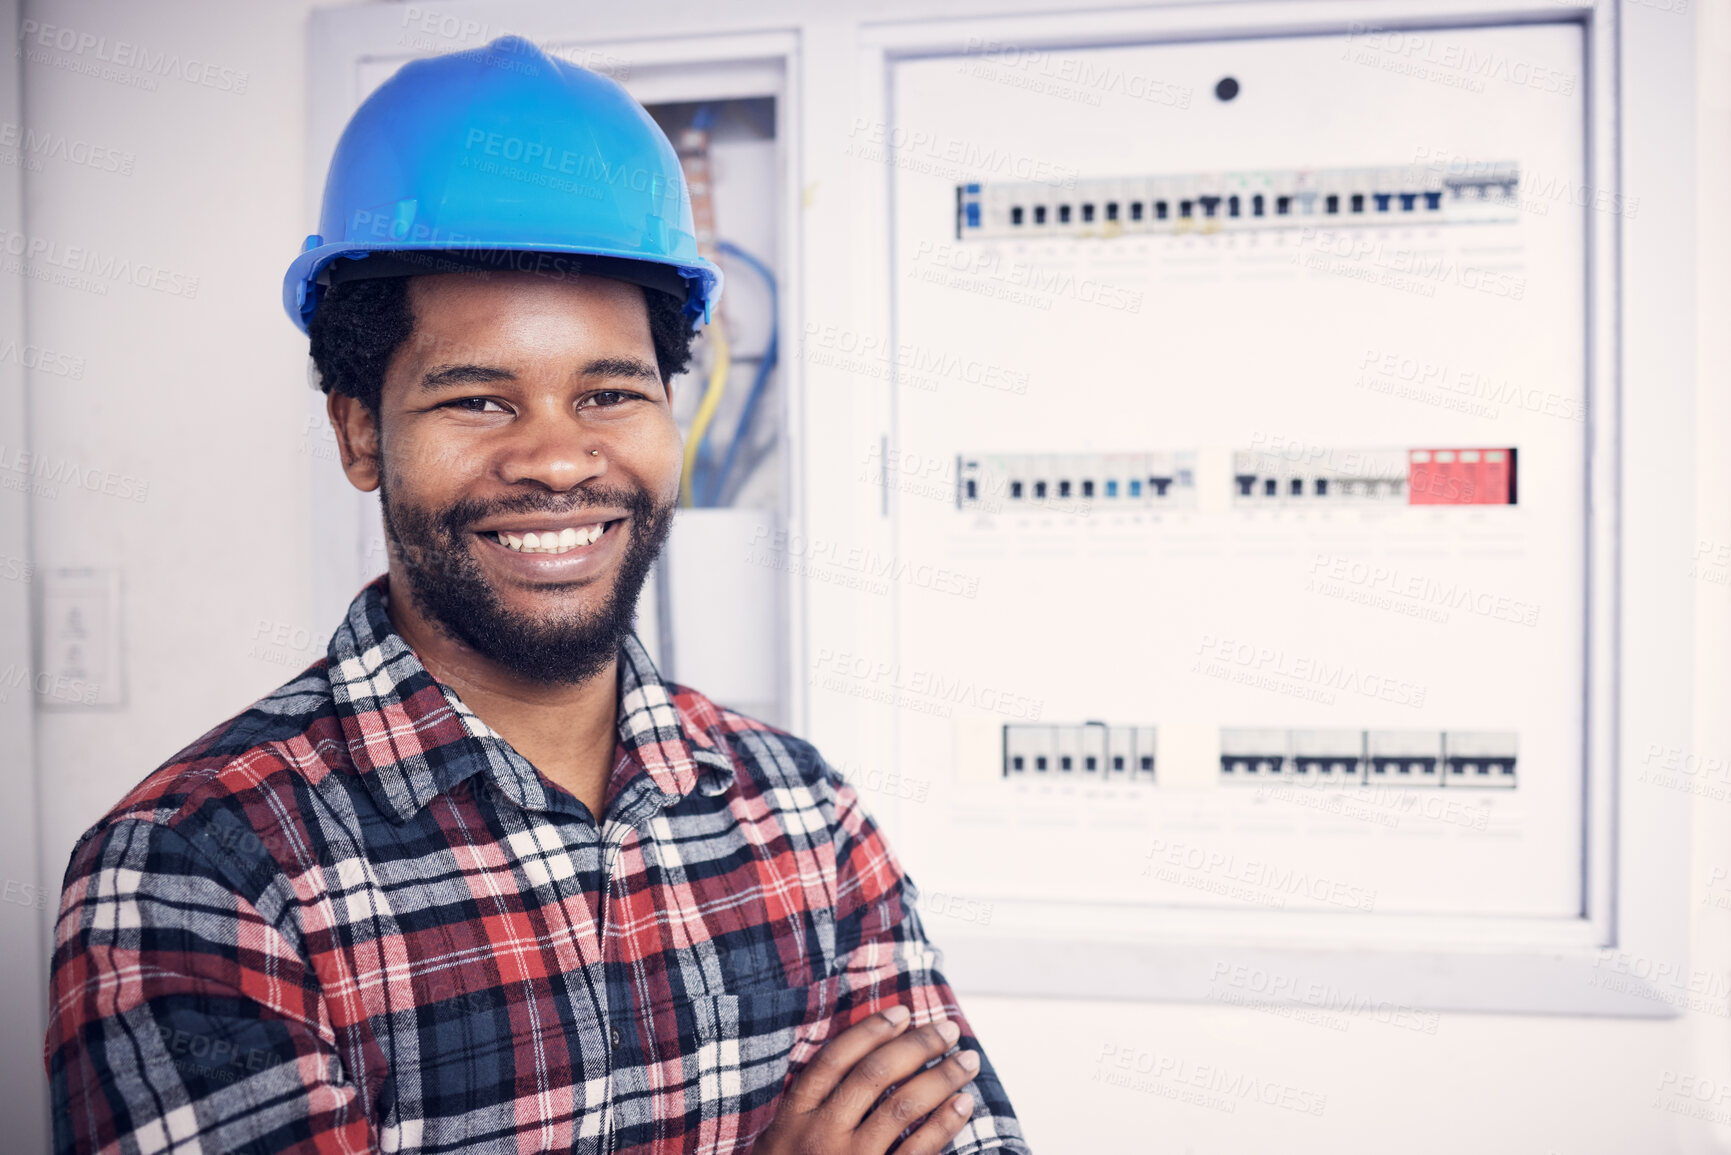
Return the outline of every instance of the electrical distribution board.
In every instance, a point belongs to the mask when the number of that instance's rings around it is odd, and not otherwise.
[[[1374,936],[1377,919],[1579,918],[1582,901],[1588,493],[1582,37],[1573,25],[1427,31],[1446,50],[1417,68],[1388,34],[1037,51],[977,39],[962,55],[892,63],[893,335],[903,364],[950,357],[987,368],[936,388],[898,388],[883,475],[900,560],[946,567],[967,580],[898,591],[894,669],[899,771],[920,793],[892,808],[898,849],[921,888],[972,900],[992,918],[943,925],[942,934],[1153,941],[1202,915],[1242,916],[1237,929],[1290,941],[1325,911]]]

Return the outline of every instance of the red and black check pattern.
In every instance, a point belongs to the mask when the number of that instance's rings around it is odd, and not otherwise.
[[[840,1029],[896,1002],[911,1008],[916,1024],[945,1016],[963,1025],[962,1047],[978,1049],[921,927],[911,885],[855,794],[809,745],[660,680],[635,638],[621,651],[616,758],[600,828],[579,801],[544,778],[426,670],[388,621],[383,578],[358,596],[323,660],[151,774],[78,842],[69,864],[58,918],[46,1050],[59,1152],[744,1152],[769,1121],[788,1078]],[[950,1151],[1027,1151],[1005,1092],[982,1054],[974,1114]]]

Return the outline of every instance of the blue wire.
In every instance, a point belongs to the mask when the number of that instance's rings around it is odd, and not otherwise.
[[[714,474],[714,457],[710,449],[710,430],[706,429],[693,460],[692,499],[695,506],[714,504],[708,497],[710,487],[707,480]],[[693,113],[692,128],[707,133],[720,115],[721,107],[718,102],[707,101],[699,104]]]
[[[765,389],[769,375],[777,363],[779,350],[779,314],[777,281],[771,270],[759,259],[730,242],[718,241],[718,251],[741,260],[763,278],[769,290],[772,325],[771,332],[752,384],[743,406],[732,438],[724,455],[713,490],[706,493],[712,504],[724,500],[728,481],[736,463],[739,452],[749,433],[757,405]]]

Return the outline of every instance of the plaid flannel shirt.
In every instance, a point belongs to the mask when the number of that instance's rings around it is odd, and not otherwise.
[[[746,1150],[772,1117],[787,1080],[841,1029],[892,1003],[909,1006],[917,1024],[943,1015],[963,1025],[962,1046],[978,1050],[916,915],[916,893],[855,793],[808,744],[662,681],[634,637],[621,650],[615,756],[600,828],[577,799],[551,784],[428,672],[388,621],[383,578],[358,596],[320,663],[201,739],[146,779],[82,837],[71,856],[57,920],[46,1053],[57,1151],[189,1152],[566,1151],[625,1153]],[[1028,1150],[994,1070],[982,1054],[973,1115],[950,1151]]]

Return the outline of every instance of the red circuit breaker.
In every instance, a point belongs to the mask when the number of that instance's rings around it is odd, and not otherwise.
[[[1511,448],[1433,448],[1410,450],[1408,484],[1410,505],[1511,505],[1516,503],[1515,449]]]

